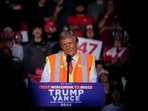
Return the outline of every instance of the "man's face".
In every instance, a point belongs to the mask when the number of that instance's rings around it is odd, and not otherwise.
[[[13,38],[13,31],[8,30],[4,32],[3,31],[4,38]]]
[[[41,38],[41,37],[43,33],[43,29],[40,27],[35,27],[32,32],[32,34],[34,37],[35,38]]]
[[[73,56],[77,53],[77,49],[78,43],[76,42],[76,38],[72,36],[61,40],[60,43],[61,48],[67,56],[67,54],[70,54],[72,56]]]
[[[85,9],[85,7],[84,6],[79,4],[79,5],[75,7],[75,10],[77,14],[83,14]]]

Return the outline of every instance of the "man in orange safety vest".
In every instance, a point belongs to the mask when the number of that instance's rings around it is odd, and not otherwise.
[[[59,35],[59,43],[62,50],[55,54],[50,55],[46,57],[46,63],[45,65],[42,73],[40,82],[97,82],[97,75],[95,67],[95,56],[90,54],[86,54],[78,52],[77,48],[78,46],[78,38],[76,34],[72,31],[67,28],[68,29],[64,29]],[[67,65],[71,63],[69,62],[72,62],[72,67],[73,67],[72,71],[69,70],[70,66]],[[72,57],[72,61],[69,60],[69,57]]]

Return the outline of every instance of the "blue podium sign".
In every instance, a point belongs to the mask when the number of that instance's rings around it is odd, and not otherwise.
[[[31,96],[32,104],[33,106],[42,107],[102,107],[104,104],[104,87],[102,83],[62,83],[58,82],[50,83],[45,83],[31,82],[33,83],[29,83],[29,89]]]

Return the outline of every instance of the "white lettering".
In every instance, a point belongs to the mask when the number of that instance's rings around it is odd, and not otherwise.
[[[78,90],[78,95],[80,95],[84,93],[84,90]]]
[[[54,90],[52,89],[50,89],[48,90],[51,96],[53,95]]]
[[[64,97],[60,96],[52,96],[53,100],[56,101],[69,101],[76,102],[80,101],[80,96],[62,96]]]
[[[61,89],[62,90],[58,89],[50,89],[48,90],[50,95],[51,97],[52,95],[53,101],[66,101],[79,102],[80,101],[80,97],[84,92],[84,90],[80,89],[81,90],[76,89],[72,90],[73,89],[65,89],[67,90]]]

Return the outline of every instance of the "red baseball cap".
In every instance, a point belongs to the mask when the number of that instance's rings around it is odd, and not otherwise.
[[[44,23],[44,28],[46,29],[52,27],[57,27],[57,25],[52,21],[48,21]]]

